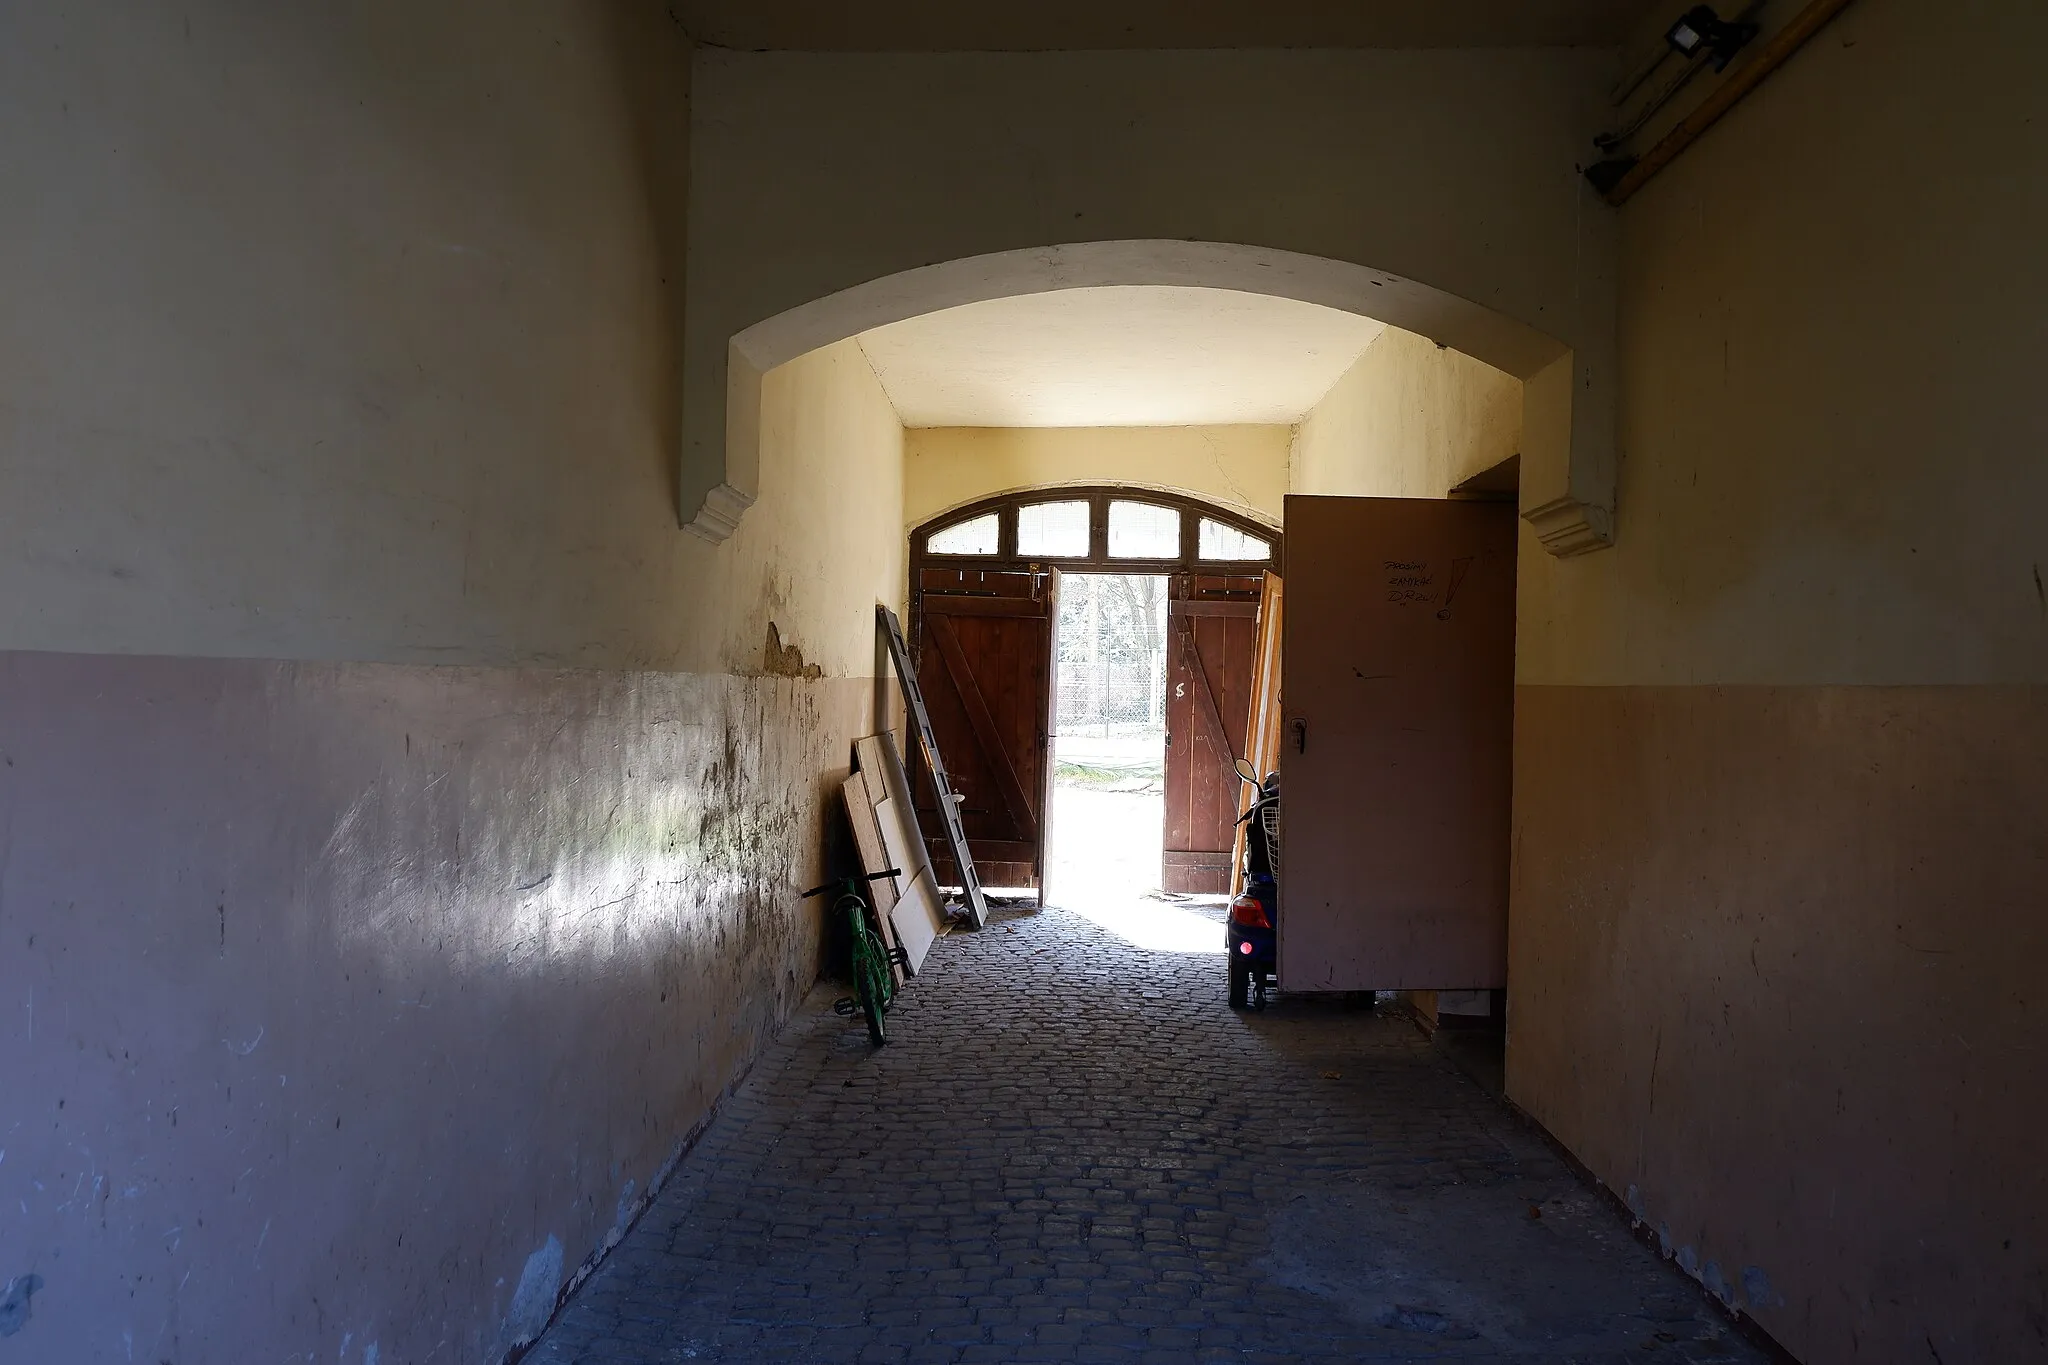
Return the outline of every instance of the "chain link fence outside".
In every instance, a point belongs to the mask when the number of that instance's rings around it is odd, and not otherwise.
[[[1059,777],[1084,780],[1154,780],[1163,775],[1165,682],[1168,594],[1165,575],[1068,574],[1062,577],[1057,634],[1057,761]]]

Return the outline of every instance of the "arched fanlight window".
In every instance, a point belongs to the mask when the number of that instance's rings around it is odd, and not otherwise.
[[[1040,565],[1077,569],[1127,569],[1160,572],[1216,570],[1242,572],[1252,566],[1280,569],[1281,538],[1277,530],[1235,510],[1179,494],[1123,487],[1038,489],[1008,494],[951,511],[913,531],[911,549],[914,563],[990,569]]]
[[[1238,563],[1264,562],[1272,557],[1271,543],[1263,538],[1249,534],[1237,527],[1205,516],[1199,524],[1197,558],[1203,561]]]
[[[999,547],[999,518],[994,512],[960,521],[929,535],[926,548],[933,554],[986,556],[997,554]]]
[[[1090,503],[1084,499],[1059,499],[1021,504],[1017,507],[1017,552],[1022,556],[1066,559],[1087,557],[1090,545]]]

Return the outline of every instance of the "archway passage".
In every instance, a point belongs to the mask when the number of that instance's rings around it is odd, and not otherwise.
[[[1355,263],[1247,244],[1177,240],[1124,240],[1069,243],[955,259],[892,274],[804,303],[745,327],[724,342],[723,434],[702,426],[702,413],[719,411],[715,389],[692,407],[679,513],[687,530],[716,543],[731,535],[759,492],[761,380],[769,371],[805,354],[889,324],[964,305],[1021,295],[1109,286],[1172,286],[1214,289],[1292,299],[1372,318],[1468,355],[1524,381],[1522,513],[1551,554],[1573,555],[1611,544],[1613,498],[1612,399],[1607,378],[1558,339],[1506,314],[1428,284]]]
[[[911,633],[920,681],[983,883],[1046,890],[1063,737],[1075,750],[1066,766],[1071,806],[1093,801],[1089,820],[1118,820],[1157,853],[1151,888],[1213,895],[1227,892],[1238,798],[1234,761],[1246,752],[1256,617],[1264,584],[1283,562],[1280,531],[1237,511],[1179,493],[1119,486],[1061,486],[1015,491],[953,509],[916,528],[911,537]],[[916,785],[921,823],[938,829],[935,792],[922,771]],[[932,852],[940,881],[958,875],[940,844]],[[1135,848],[1116,848],[1120,861],[1142,856]]]

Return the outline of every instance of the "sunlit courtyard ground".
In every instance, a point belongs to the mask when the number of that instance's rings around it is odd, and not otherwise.
[[[1215,909],[1221,898],[1161,897],[1163,797],[1158,791],[1120,791],[1066,782],[1055,784],[1047,903],[1082,915],[1136,947],[1158,951],[1223,955],[1223,930]]]

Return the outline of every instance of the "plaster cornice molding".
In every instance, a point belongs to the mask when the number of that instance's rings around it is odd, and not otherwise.
[[[1521,515],[1533,528],[1545,550],[1556,557],[1569,557],[1608,547],[1613,544],[1613,515],[1612,510],[1565,495],[1523,510]]]
[[[684,529],[712,544],[722,543],[732,535],[744,514],[753,505],[754,497],[735,488],[728,483],[721,482],[707,492],[694,518],[684,525]]]

